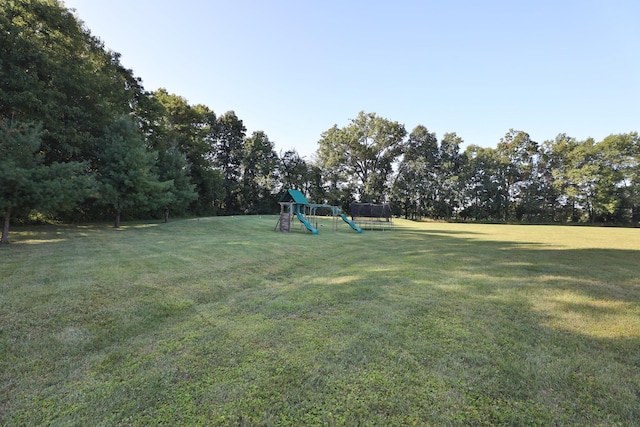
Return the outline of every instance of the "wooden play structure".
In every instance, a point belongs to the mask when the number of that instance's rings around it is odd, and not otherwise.
[[[276,229],[279,227],[281,232],[290,232],[293,217],[296,216],[305,227],[309,231],[313,234],[318,234],[317,228],[312,226],[310,222],[304,216],[306,209],[310,204],[304,195],[298,190],[288,189],[283,195],[278,202],[280,206],[280,214]]]

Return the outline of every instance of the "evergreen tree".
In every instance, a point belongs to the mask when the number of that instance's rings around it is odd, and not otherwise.
[[[160,181],[154,172],[156,163],[156,154],[146,149],[143,139],[138,127],[130,117],[122,116],[105,129],[104,135],[101,140],[97,178],[99,183],[100,203],[108,208],[114,216],[114,226],[119,229],[122,211],[131,210],[148,212],[163,206],[169,205],[173,200],[172,187],[173,181]]]
[[[85,174],[86,164],[74,162],[44,164],[44,157],[41,151],[40,126],[22,125],[6,120],[0,122],[0,215],[3,220],[1,243],[8,243],[10,221],[12,217],[28,214],[32,209],[45,213],[52,213],[70,209],[80,200],[88,195],[92,188],[92,180]]]

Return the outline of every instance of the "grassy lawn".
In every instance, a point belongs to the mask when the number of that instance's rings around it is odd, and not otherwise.
[[[395,230],[355,233],[343,222],[335,232],[329,220],[315,237],[297,228],[290,234],[275,232],[276,217],[247,216],[182,220],[166,224],[128,223],[119,232],[105,225],[14,228],[11,245],[0,246],[0,425],[148,426],[153,425],[542,425],[640,425],[640,229],[417,223],[397,220]]]

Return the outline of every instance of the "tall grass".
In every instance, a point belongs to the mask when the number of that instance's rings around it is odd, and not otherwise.
[[[399,220],[393,231],[366,231],[359,235],[342,223],[335,232],[327,219],[315,237],[297,228],[289,235],[273,231],[277,218],[252,216],[185,220],[164,224],[131,223],[118,231],[102,225],[17,228],[12,234],[15,243],[0,248],[0,425],[485,425],[640,425],[640,229],[415,223]]]

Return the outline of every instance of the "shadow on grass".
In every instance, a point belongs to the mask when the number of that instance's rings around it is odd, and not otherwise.
[[[474,240],[435,233],[405,231],[406,235],[391,238],[382,245],[366,250],[367,256],[355,257],[341,268],[346,279],[336,283],[310,278],[273,298],[279,302],[260,311],[267,323],[276,319],[325,321],[345,345],[336,346],[342,363],[359,375],[347,376],[357,389],[375,389],[372,371],[383,370],[404,385],[390,391],[369,394],[369,407],[384,406],[381,396],[402,396],[404,401],[386,409],[398,417],[421,405],[426,411],[449,413],[441,418],[421,418],[430,422],[509,424],[608,423],[633,425],[640,416],[640,357],[636,351],[640,343],[640,284],[637,264],[638,250],[600,249],[551,250],[538,243]],[[425,404],[425,393],[438,398]],[[437,390],[414,385],[437,384]],[[287,301],[285,314],[281,302]]]
[[[540,243],[469,239],[454,233],[405,230],[363,242],[332,263],[332,276],[324,265],[333,259],[311,249],[305,256],[319,260],[312,271],[301,271],[295,283],[274,284],[270,298],[257,306],[253,300],[233,311],[233,317],[256,316],[264,323],[262,347],[269,347],[277,354],[300,354],[306,340],[314,342],[304,331],[311,327],[326,346],[312,359],[331,373],[325,381],[327,390],[341,390],[355,413],[384,413],[396,421],[412,414],[420,420],[435,423],[486,424],[633,424],[640,416],[639,357],[636,350],[640,344],[640,283],[638,279],[637,250],[603,249],[549,249]],[[312,400],[319,397],[306,389],[304,382],[289,392]],[[395,385],[380,391],[380,375],[394,378]],[[366,390],[357,401],[348,390]],[[284,355],[277,360],[284,365],[294,363]],[[375,415],[369,415],[368,422],[375,422]]]

